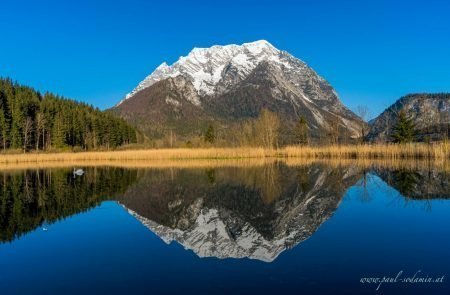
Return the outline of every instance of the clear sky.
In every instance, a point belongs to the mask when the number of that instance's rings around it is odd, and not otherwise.
[[[345,104],[353,110],[358,103],[368,105],[375,116],[402,95],[413,92],[450,92],[450,1],[428,0],[392,1],[311,1],[211,1],[138,1],[134,0],[120,1],[46,1],[0,0],[0,76],[8,77],[43,91],[47,90],[96,105],[103,109],[112,106],[164,61],[172,63],[195,47],[207,47],[217,44],[243,43],[263,39],[303,60],[334,86]]]

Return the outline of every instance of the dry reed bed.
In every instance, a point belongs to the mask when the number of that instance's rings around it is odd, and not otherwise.
[[[368,159],[415,159],[419,158],[442,159],[450,159],[450,143],[440,143],[438,144],[408,144],[402,145],[396,144],[374,145],[342,145],[318,147],[302,146],[289,146],[281,150],[279,154],[289,157],[323,158],[359,159],[357,158]]]
[[[190,160],[213,159],[217,160],[230,159],[240,160],[247,159],[288,158],[323,159],[387,159],[391,160],[404,159],[429,159],[446,161],[450,159],[450,143],[441,143],[429,145],[425,144],[392,145],[350,145],[317,147],[305,146],[290,146],[278,149],[269,149],[249,147],[243,148],[208,148],[190,149],[186,148],[174,149],[158,149],[136,150],[112,151],[83,152],[75,153],[38,153],[16,154],[4,154],[0,155],[0,164],[37,163],[46,163],[50,162],[59,163],[92,163],[99,164],[100,162],[129,161],[135,162],[142,161],[183,160]]]
[[[136,150],[112,151],[83,152],[75,153],[41,153],[7,154],[0,155],[0,163],[41,162],[62,162],[85,161],[135,161],[150,160],[201,159],[231,159],[254,158],[264,158],[269,156],[268,151],[262,148],[206,148],[194,149],[183,148],[179,149],[158,149]]]

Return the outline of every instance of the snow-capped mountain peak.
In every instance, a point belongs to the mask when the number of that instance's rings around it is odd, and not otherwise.
[[[352,138],[359,137],[361,120],[344,106],[332,86],[305,63],[287,52],[278,49],[265,40],[237,45],[233,44],[223,46],[217,45],[207,48],[195,48],[186,56],[181,57],[171,65],[164,63],[159,66],[115,107],[128,118],[141,114],[143,121],[151,121],[147,113],[154,113],[153,118],[164,118],[175,117],[182,122],[203,116],[203,120],[214,117],[227,121],[231,118],[254,118],[264,107],[280,113],[293,122],[303,115],[315,136],[321,137],[334,125],[336,118]],[[165,101],[164,105],[158,102]],[[127,103],[121,103],[127,99]]]
[[[217,91],[216,86],[225,79],[226,73],[233,67],[238,77],[237,82],[243,79],[262,61],[268,61],[287,65],[288,63],[282,55],[282,52],[276,48],[266,40],[260,40],[249,43],[245,43],[241,45],[226,45],[224,46],[216,45],[209,48],[195,48],[186,56],[180,57],[177,62],[169,66],[165,62],[155,69],[155,71],[144,79],[132,92],[126,95],[125,99],[128,99],[138,92],[150,86],[159,81],[172,77],[176,77],[182,75],[192,82],[199,95],[213,95]]]
[[[256,55],[261,53],[265,51],[270,51],[275,54],[278,54],[280,51],[267,41],[265,40],[261,40],[257,41],[248,43],[244,43],[242,46],[244,47],[251,52],[251,53]]]

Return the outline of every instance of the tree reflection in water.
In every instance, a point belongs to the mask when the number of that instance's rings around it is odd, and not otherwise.
[[[288,165],[282,162],[275,162],[268,164],[255,166],[192,168],[161,168],[131,169],[108,167],[97,167],[85,168],[85,175],[74,178],[71,168],[4,171],[0,173],[0,242],[10,241],[38,227],[87,210],[96,206],[105,200],[116,200],[135,217],[167,243],[174,241],[193,251],[200,257],[246,257],[271,262],[283,251],[293,247],[313,234],[334,213],[349,188],[354,187],[362,201],[369,202],[373,199],[371,190],[381,188],[380,179],[400,193],[402,200],[427,200],[439,198],[449,198],[449,178],[447,172],[431,167],[427,169],[415,169],[351,165],[331,165],[323,163],[310,163],[303,165]]]

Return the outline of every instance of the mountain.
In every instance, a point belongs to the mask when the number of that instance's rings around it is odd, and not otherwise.
[[[265,40],[239,45],[213,46],[209,48],[195,48],[185,57],[181,57],[172,65],[162,64],[112,109],[118,114],[141,129],[152,138],[162,138],[170,129],[185,138],[201,134],[208,125],[212,124],[226,130],[236,122],[257,117],[263,108],[278,113],[286,130],[291,129],[301,116],[305,117],[312,138],[326,137],[332,128],[338,128],[342,138],[359,136],[361,120],[343,105],[331,85],[303,62],[286,52],[278,49]],[[289,136],[285,134],[285,140],[289,141]]]
[[[338,207],[346,190],[357,182],[361,175],[358,169],[350,167],[334,168],[318,164],[293,168],[282,164],[259,167],[237,168],[225,167],[211,170],[193,169],[149,170],[139,181],[117,200],[134,217],[168,244],[175,242],[192,251],[200,257],[233,258],[247,258],[270,262],[274,260],[284,251],[294,247],[311,236],[324,222],[330,218]]]
[[[410,94],[403,97],[398,100],[384,111],[376,118],[369,122],[370,126],[370,130],[367,137],[371,141],[379,142],[392,141],[393,126],[396,124],[398,115],[402,110],[414,122],[417,134],[416,141],[433,140],[439,140],[446,136],[448,138],[450,134],[450,93],[424,94]]]

